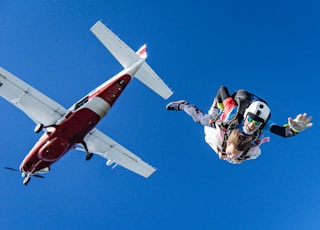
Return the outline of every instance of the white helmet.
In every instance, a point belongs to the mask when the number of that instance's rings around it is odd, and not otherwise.
[[[248,114],[253,120],[254,118],[254,120],[266,123],[270,116],[271,115],[270,110],[270,109],[267,104],[261,101],[256,101],[252,103],[251,103],[249,107],[245,110],[244,117],[245,119]]]

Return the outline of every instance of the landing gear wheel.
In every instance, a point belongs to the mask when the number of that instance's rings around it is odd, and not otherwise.
[[[88,153],[86,156],[86,161],[88,161],[93,157],[93,153]]]
[[[28,184],[30,180],[30,176],[26,176],[23,181],[23,184],[26,185]]]
[[[89,153],[88,147],[87,146],[85,142],[83,140],[81,143],[83,146],[85,150],[86,154],[86,161],[88,161],[93,157],[93,153]]]
[[[43,124],[39,123],[38,123],[34,129],[35,134],[36,133],[39,133],[43,128]]]

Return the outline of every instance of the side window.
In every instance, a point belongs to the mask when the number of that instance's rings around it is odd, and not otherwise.
[[[85,97],[75,104],[73,110],[74,111],[81,107],[82,106],[86,103],[88,102],[89,96],[87,96]]]

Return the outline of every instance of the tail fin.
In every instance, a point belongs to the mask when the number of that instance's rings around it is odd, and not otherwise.
[[[137,52],[135,52],[109,29],[104,25],[103,25],[101,21],[97,21],[90,29],[93,33],[100,41],[111,53],[119,62],[125,69],[131,66],[142,59],[147,59],[146,45],[142,46]],[[173,93],[172,91],[154,71],[145,61],[141,67],[135,75],[135,77],[155,92],[165,99],[169,98]]]
[[[147,47],[145,43],[136,53],[142,58],[146,59],[147,57],[147,52],[146,51]]]

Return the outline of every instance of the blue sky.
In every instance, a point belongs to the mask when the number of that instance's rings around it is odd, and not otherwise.
[[[123,69],[88,29],[99,19],[105,23],[131,47],[137,49],[147,42],[149,57],[147,61],[159,75],[175,92],[169,100],[164,100],[136,80],[132,81],[98,128],[158,169],[148,180],[119,167],[113,170],[105,166],[105,160],[97,156],[87,163],[82,152],[72,151],[54,165],[44,179],[33,178],[27,187],[22,185],[22,179],[18,173],[0,169],[0,191],[1,229],[243,229],[320,229],[320,203],[318,133],[319,110],[317,100],[320,53],[319,13],[320,5],[319,1],[166,1],[79,1],[18,1],[0,0],[0,65],[67,108],[94,88]],[[204,141],[203,127],[194,123],[184,112],[166,111],[164,106],[172,100],[185,99],[197,105],[205,111],[210,107],[216,91],[221,85],[225,85],[232,91],[242,88],[255,93],[268,101],[272,111],[272,120],[279,124],[287,123],[287,117],[306,112],[313,116],[314,126],[297,136],[287,139],[271,135],[271,142],[262,146],[262,154],[257,160],[245,162],[240,165],[232,165],[220,160]],[[33,133],[34,123],[18,109],[1,98],[0,103],[1,136],[0,167],[17,167],[41,135]]]

